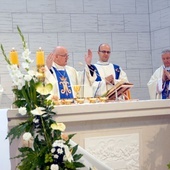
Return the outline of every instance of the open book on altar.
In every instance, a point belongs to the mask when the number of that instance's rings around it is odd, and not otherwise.
[[[130,88],[134,86],[132,83],[120,81],[104,94],[104,96],[108,97],[108,99],[115,100],[116,98],[121,96],[125,94],[126,91],[130,89]]]

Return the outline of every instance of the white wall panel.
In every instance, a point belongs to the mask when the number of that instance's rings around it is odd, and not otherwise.
[[[0,13],[6,12],[10,13],[19,12],[19,13],[22,12],[26,12],[27,8],[27,0],[14,0],[16,1],[12,0],[0,0]]]
[[[148,33],[138,33],[138,49],[141,50],[150,50],[151,46],[151,45],[150,42],[151,44],[150,39],[150,34]]]
[[[149,32],[149,19],[148,15],[144,14],[140,14],[136,15],[128,14],[130,15],[126,15],[124,16],[125,20],[124,18],[125,22],[125,32]]]
[[[107,15],[98,15],[98,20],[99,32],[124,32],[124,18],[122,14],[118,15],[110,14],[112,15],[108,14],[110,15],[105,14]]]
[[[26,2],[27,7],[27,11],[33,13],[52,13],[56,12],[55,4],[56,4],[55,0],[48,0],[48,4],[47,5],[47,0],[36,1],[32,0],[27,0],[27,4]]]
[[[12,32],[12,21],[11,14],[9,13],[0,13],[0,22],[1,20],[0,25],[0,32]]]
[[[12,15],[13,24],[13,28],[16,32],[16,27],[17,25],[21,28],[23,32],[42,32],[43,25],[42,20],[42,15],[38,13],[34,14],[35,13],[16,13]]]
[[[75,14],[79,13],[83,13],[84,9],[84,7],[83,0],[58,0],[54,1],[56,2],[56,12],[59,13],[71,13],[69,14],[73,13],[77,13]],[[46,0],[46,4],[47,2],[47,0]]]
[[[127,68],[132,68],[136,69],[134,68],[138,69],[136,68],[143,69],[150,68],[152,65],[150,52],[148,51],[128,51],[127,53],[126,51],[127,57]]]
[[[84,0],[84,13],[99,13],[97,14],[104,13],[110,13],[110,0],[103,0],[105,1],[101,0]]]
[[[111,12],[114,13],[120,13],[125,14],[130,13],[128,14],[132,13],[136,13],[136,1],[134,0],[111,0]]]
[[[101,33],[97,32],[99,33],[87,33],[85,34],[86,38],[86,49],[90,49],[94,51],[98,51],[98,46],[102,43],[106,43],[111,44],[112,40],[111,41],[112,37],[111,39],[111,33]]]
[[[150,27],[151,31],[157,30],[161,28],[161,12],[159,11],[155,12],[150,14]]]
[[[139,14],[143,13],[147,13],[148,14],[149,13],[148,0],[136,0],[136,12]]]
[[[61,32],[70,32],[71,30],[70,19],[70,15],[68,14],[44,14],[43,17],[43,28],[44,32],[49,33],[54,32],[52,33]]]
[[[72,32],[98,32],[97,21],[97,15],[95,14],[71,14],[71,24]]]
[[[112,47],[113,51],[118,51],[116,50],[123,51],[134,50],[138,50],[137,35],[137,33],[112,33]]]
[[[0,43],[2,43],[7,53],[8,54],[12,47],[15,47],[21,56],[22,46],[20,38],[17,32],[17,25],[19,25],[24,35],[32,54],[31,55],[34,59],[36,50],[41,46],[44,49],[46,57],[56,45],[62,45],[67,47],[70,55],[69,58],[69,64],[78,69],[82,69],[82,66],[76,64],[80,61],[84,62],[84,56],[89,48],[93,51],[93,63],[98,60],[98,56],[97,52],[99,44],[104,43],[110,44],[112,52],[110,61],[121,66],[125,70],[132,75],[127,74],[131,79],[134,71],[140,73],[142,68],[148,68],[148,75],[152,74],[149,71],[161,64],[161,60],[159,60],[160,51],[170,46],[169,23],[169,1],[167,0],[105,0],[70,0],[39,0],[35,1],[31,0],[25,1],[27,0],[0,0]],[[8,100],[12,95],[10,87],[5,84],[8,73],[5,68],[6,64],[2,56],[0,59],[1,64],[0,73],[2,84],[5,89],[3,105],[8,105]],[[137,87],[142,87],[147,88],[143,81],[138,81],[134,80],[134,92]],[[148,94],[147,90],[144,94],[139,91],[138,95],[140,99],[148,99]],[[141,79],[141,74],[137,74],[137,80]],[[155,55],[151,57],[148,54],[150,53]],[[153,51],[151,53],[151,47]]]

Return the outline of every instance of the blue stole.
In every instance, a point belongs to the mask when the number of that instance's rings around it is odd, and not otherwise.
[[[121,71],[119,66],[114,64],[113,65],[115,73],[115,79],[119,79],[120,74],[120,70]],[[101,76],[100,76],[98,71],[95,65],[93,65],[94,69],[95,73],[96,71],[97,77],[95,81],[101,81]]]
[[[162,92],[162,99],[168,99],[170,94],[169,85],[170,81],[166,81],[165,83],[165,87],[163,91]]]
[[[60,99],[66,99],[73,98],[73,94],[70,82],[70,79],[69,78],[66,70],[57,70],[54,66],[53,69],[54,69],[58,82],[57,80],[58,84],[58,88],[59,87],[58,89],[60,94]]]

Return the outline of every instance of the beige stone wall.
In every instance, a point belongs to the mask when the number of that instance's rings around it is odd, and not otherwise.
[[[31,55],[34,60],[35,58],[35,52],[40,46],[44,49],[46,56],[57,45],[62,45],[67,47],[69,51],[69,64],[79,70],[84,69],[78,63],[79,61],[84,62],[84,55],[89,47],[92,49],[94,56],[93,63],[98,59],[97,50],[99,44],[105,42],[110,44],[112,49],[112,53],[110,61],[119,65],[126,71],[130,81],[134,83],[134,87],[131,91],[133,98],[145,99],[149,98],[148,90],[146,85],[154,69],[161,64],[160,58],[160,52],[162,49],[170,46],[170,30],[169,11],[170,5],[168,0],[160,0],[156,1],[152,0],[92,0],[36,0],[38,1],[30,0],[0,0],[0,44],[2,43],[7,54],[8,54],[12,47],[15,47],[21,56],[22,46],[20,38],[17,32],[17,24],[20,27],[28,43],[28,45],[32,53]],[[10,107],[12,102],[11,81],[8,75],[5,62],[1,52],[0,53],[0,61],[1,65],[0,70],[0,81],[4,88],[3,99],[0,107]]]

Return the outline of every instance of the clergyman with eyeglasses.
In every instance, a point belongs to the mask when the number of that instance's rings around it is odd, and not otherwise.
[[[151,99],[170,99],[170,49],[169,49],[161,51],[163,52],[161,56],[163,65],[162,65],[154,72],[149,81],[147,84],[149,90],[150,98]]]
[[[89,81],[84,72],[78,72],[72,67],[67,65],[69,54],[68,56],[68,51],[65,47],[61,46],[57,46],[48,56],[46,60],[46,65],[45,72],[46,82],[48,82],[52,83],[53,87],[53,89],[51,93],[56,95],[58,99],[71,99],[75,98],[74,86],[79,85],[82,87],[80,91],[80,93],[81,93],[79,97],[91,97],[92,95],[92,91],[90,86]],[[86,93],[86,94],[83,93],[87,92]],[[89,83],[89,87],[88,85]]]
[[[94,77],[93,88],[94,97],[103,95],[104,93],[110,89],[117,83],[121,81],[128,82],[128,79],[126,74],[122,69],[121,67],[115,64],[109,62],[109,58],[111,57],[111,50],[110,45],[102,43],[104,44],[100,44],[98,48],[98,53],[99,59],[96,64],[91,64],[92,58],[92,52],[89,48],[88,53],[85,57],[86,63],[88,64],[91,75],[92,76]]]

